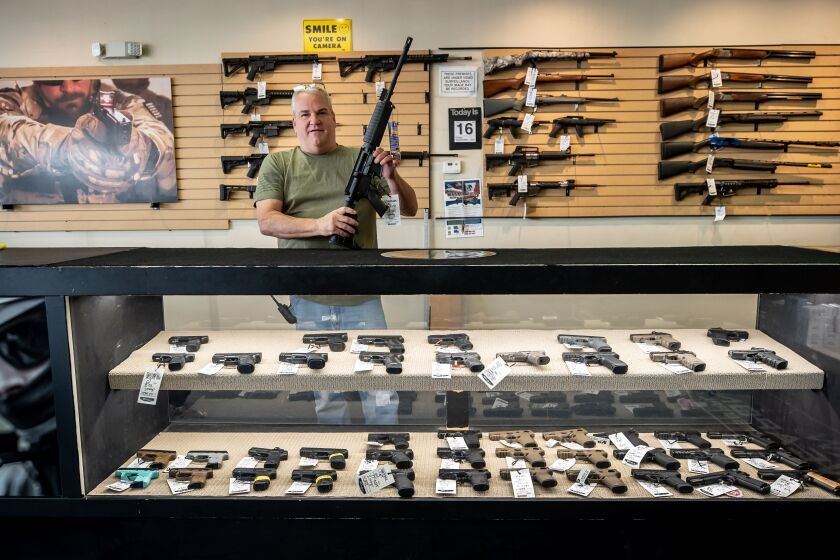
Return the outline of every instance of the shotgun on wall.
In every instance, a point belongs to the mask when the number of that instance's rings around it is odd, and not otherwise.
[[[804,59],[813,59],[817,56],[815,51],[782,50],[772,50],[729,48],[715,48],[699,53],[683,53],[663,54],[659,56],[658,71],[662,72],[687,66],[698,66],[701,62],[705,65],[709,60],[728,59],[755,60],[759,61],[769,58]]]

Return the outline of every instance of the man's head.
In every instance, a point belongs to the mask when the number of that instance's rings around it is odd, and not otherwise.
[[[98,85],[98,80],[41,80],[33,82],[39,93],[46,110],[58,118],[65,117],[66,121],[74,123],[79,116],[90,111],[91,105],[91,99]]]
[[[115,87],[126,92],[138,95],[145,91],[150,85],[150,78],[138,78],[122,79],[114,78],[112,81]]]
[[[336,149],[336,120],[329,96],[325,88],[320,84],[310,84],[308,85],[295,87],[291,103],[291,107],[293,119],[293,127],[298,138],[300,148],[306,153],[315,154],[323,154],[331,152]]]

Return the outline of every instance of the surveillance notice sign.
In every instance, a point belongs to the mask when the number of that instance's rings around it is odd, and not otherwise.
[[[481,114],[481,108],[477,107],[470,107],[468,108],[449,108],[449,149],[453,151],[459,150],[482,149]]]

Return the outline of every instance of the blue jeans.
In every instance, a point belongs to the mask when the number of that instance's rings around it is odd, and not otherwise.
[[[357,305],[341,306],[327,305],[311,301],[299,296],[291,296],[290,301],[292,311],[297,318],[296,329],[309,331],[318,330],[332,331],[355,330],[383,330],[387,327],[380,298],[376,298]],[[367,424],[398,424],[397,412],[399,403],[398,395],[393,391],[360,391],[360,395],[364,415]],[[350,417],[344,393],[315,391],[315,411],[320,424],[350,424]]]

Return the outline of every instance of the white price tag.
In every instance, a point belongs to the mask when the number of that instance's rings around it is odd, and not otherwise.
[[[322,64],[319,62],[313,62],[312,69],[312,81],[322,81]]]
[[[391,194],[383,197],[382,199],[388,206],[385,214],[383,217],[387,226],[392,226],[401,225],[400,205],[399,194]]]
[[[432,378],[439,379],[451,379],[451,364],[434,362],[432,364]]]
[[[301,467],[316,467],[319,463],[319,459],[315,458],[301,457],[298,464]]]
[[[447,495],[456,495],[457,487],[455,480],[446,480],[436,479],[436,486],[435,490],[436,494]]]
[[[746,360],[733,360],[734,362],[748,371],[760,372],[764,372],[769,371],[760,364]]]
[[[664,349],[658,346],[658,345],[640,342],[635,343],[639,349],[646,353],[660,352]]]
[[[359,359],[357,359],[354,365],[354,373],[364,373],[373,371],[374,367],[374,362],[364,362]]]
[[[153,461],[143,461],[140,457],[136,458],[124,468],[129,469],[143,468],[147,468]]]
[[[778,466],[761,458],[742,458],[741,460],[757,469],[774,469]]]
[[[468,448],[463,437],[446,437],[445,439],[448,445],[450,450],[467,450]]]
[[[440,469],[460,469],[460,463],[453,459],[443,458],[445,459],[441,459]]]
[[[716,183],[714,178],[707,178],[706,181],[707,190],[709,195],[716,196],[717,192]]]
[[[357,354],[361,353],[363,351],[368,351],[368,346],[364,344],[359,343],[357,339],[354,339],[351,345],[350,353]]]
[[[256,468],[259,462],[257,459],[249,456],[242,458],[235,466],[234,468]]]
[[[267,142],[261,142],[259,143],[258,144],[258,150],[260,154],[269,154],[269,146]]]
[[[709,462],[704,460],[688,459],[688,468],[689,472],[700,474],[705,474],[709,473]]]
[[[571,136],[564,134],[560,136],[559,143],[559,151],[567,151],[570,149],[571,141]]]
[[[258,81],[257,84],[257,99],[262,99],[266,98],[266,95],[267,85],[266,81]]]
[[[574,494],[582,496],[587,498],[594,490],[597,484],[581,484],[577,482],[568,488],[568,492]]]
[[[587,436],[598,444],[603,445],[609,445],[610,441],[608,437],[604,436],[599,436],[591,433],[587,433]]]
[[[780,497],[788,497],[801,487],[801,482],[785,475],[783,475],[771,484],[771,494]]]
[[[175,460],[171,461],[161,472],[164,474],[168,474],[171,469],[188,468],[192,462],[192,459],[188,459],[183,455],[177,455]]]
[[[294,375],[298,373],[299,364],[295,364],[286,362],[280,362],[277,372],[278,375]]]
[[[639,467],[641,464],[644,457],[652,448],[642,445],[638,445],[627,451],[622,463],[633,467]]]
[[[510,442],[506,440],[502,439],[504,440],[499,440],[499,443],[506,447],[514,449],[519,449],[523,448],[523,446],[517,442]]]
[[[564,472],[574,466],[576,462],[576,458],[570,458],[568,459],[558,459],[547,467],[551,470],[560,472]]]
[[[366,496],[377,492],[393,484],[395,479],[391,473],[390,468],[386,465],[382,465],[373,470],[367,472],[358,476],[357,481],[357,487],[361,495]]]
[[[536,106],[537,89],[534,87],[529,87],[526,97],[525,106],[528,107],[535,108]]]
[[[712,109],[708,111],[706,123],[706,127],[711,128],[717,128],[720,114],[720,109]]]
[[[568,449],[578,451],[586,449],[580,444],[576,442],[570,441],[566,442],[561,442],[560,445],[565,448]]]
[[[523,117],[522,124],[520,128],[525,131],[529,134],[531,134],[534,123],[534,113],[528,113]]]
[[[539,72],[538,68],[534,67],[529,67],[526,72],[526,76],[525,78],[524,85],[531,87],[536,85],[537,81],[537,77]]]
[[[715,92],[710,91],[708,95],[707,102],[707,107],[708,109],[712,109],[714,108],[715,100]]]
[[[187,353],[187,349],[186,346],[170,345],[169,349],[169,353]]]
[[[373,459],[365,459],[360,462],[357,472],[368,471],[375,469],[378,465],[378,461]]]
[[[225,363],[215,363],[209,362],[199,370],[198,369],[198,373],[209,376],[214,375],[223,369]]]
[[[715,215],[714,222],[718,222],[723,220],[726,216],[726,211],[725,206],[716,206],[715,209]]]
[[[106,488],[109,490],[116,492],[122,492],[130,488],[131,484],[128,482],[119,481],[108,485]]]
[[[708,155],[706,165],[705,167],[706,173],[712,173],[714,169],[715,156],[716,155],[712,153]]]
[[[509,407],[510,403],[509,402],[505,400],[500,398],[496,398],[493,403],[492,408],[496,409],[499,408],[505,408]]]
[[[745,440],[737,439],[723,439],[722,441],[726,447],[743,447],[746,442]]]
[[[552,439],[548,439],[546,442],[546,446],[550,448],[552,448],[558,445],[560,442],[556,440]]]
[[[234,478],[229,478],[229,495],[244,494],[251,492],[251,485],[249,481],[245,481]]]
[[[289,494],[300,495],[305,494],[312,484],[311,482],[295,481],[289,486],[285,492],[285,494]]]
[[[252,122],[260,122],[261,120],[261,115],[258,113],[253,113],[252,115],[251,113],[250,120]]]
[[[150,366],[145,369],[144,376],[141,382],[137,403],[140,404],[155,405],[165,369],[163,366]]]
[[[591,374],[588,367],[585,363],[569,361],[565,361],[565,362],[572,376],[591,376]]]
[[[659,483],[655,483],[644,481],[639,480],[638,483],[654,497],[663,497],[672,496],[673,494],[662,486],[663,485]]]
[[[723,83],[721,71],[720,69],[711,69],[711,80],[710,82],[711,88],[718,88],[722,87]]]
[[[531,475],[527,468],[522,469],[524,470],[514,470],[510,472],[513,494],[515,498],[534,498],[535,494]]]
[[[497,385],[511,372],[511,369],[499,356],[477,375],[481,379],[489,389],[493,389]]]
[[[377,100],[381,98],[382,93],[385,89],[385,82],[383,81],[379,81],[375,82],[375,95],[377,99]]]
[[[183,481],[185,482],[178,481],[174,479],[166,479],[171,492],[174,495],[182,494],[187,492],[191,492],[193,489],[189,488],[189,482]]]
[[[527,175],[517,175],[517,192],[522,193],[528,193],[528,179]]]
[[[476,142],[477,134],[476,123],[473,121],[454,121],[454,142],[458,143],[465,142],[465,143]]]
[[[683,449],[679,441],[673,440],[669,440],[659,439],[660,447],[667,449]]]
[[[528,464],[524,459],[520,459],[516,460],[512,457],[506,457],[505,459],[506,467],[513,469],[528,469]]]
[[[623,433],[619,431],[619,433],[610,434],[609,437],[610,441],[617,449],[622,450],[629,450],[635,447]]]
[[[494,143],[494,154],[499,154],[504,153],[504,137],[500,135],[495,138]]]
[[[738,489],[732,486],[721,484],[714,484],[698,488],[698,491],[703,494],[710,497],[715,497],[723,495]]]
[[[684,374],[693,372],[690,369],[685,367],[680,364],[676,363],[659,363],[659,365],[675,374]]]

